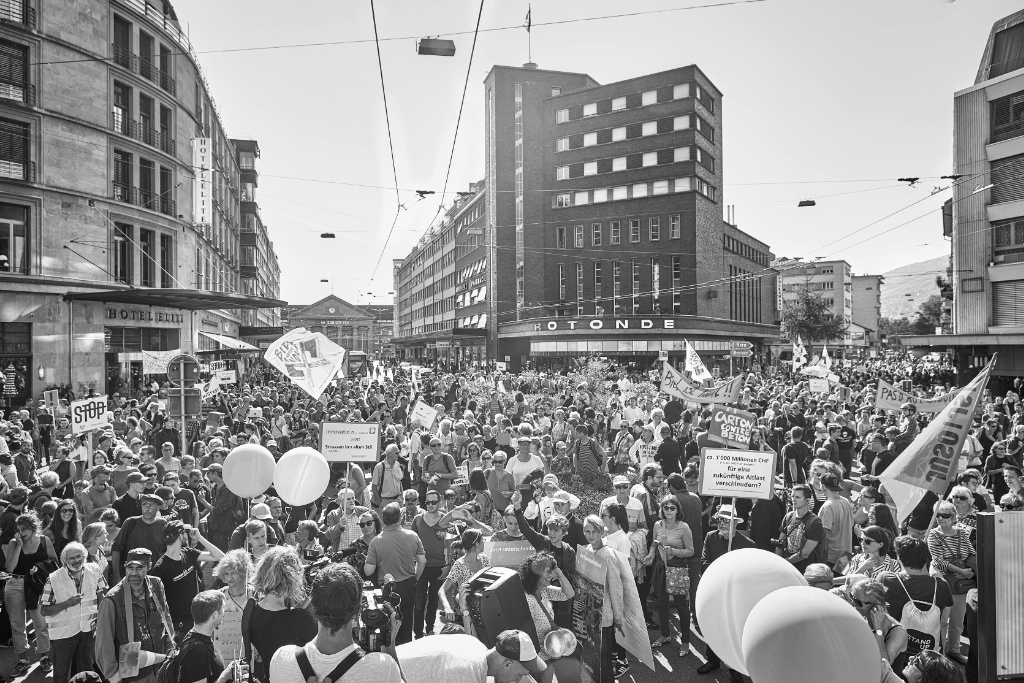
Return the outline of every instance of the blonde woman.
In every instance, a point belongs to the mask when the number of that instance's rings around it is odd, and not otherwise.
[[[224,612],[243,612],[253,596],[250,582],[254,579],[255,568],[248,553],[243,549],[237,549],[229,552],[219,561],[213,572],[215,577],[222,581],[226,585],[219,590],[224,594]]]

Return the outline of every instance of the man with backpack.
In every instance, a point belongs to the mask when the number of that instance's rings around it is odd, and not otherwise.
[[[215,590],[208,590],[197,593],[191,602],[191,620],[195,623],[184,637],[181,648],[174,657],[165,661],[158,671],[156,683],[195,683],[202,680],[208,683],[226,683],[233,680],[241,682],[246,679],[246,673],[237,662],[223,662],[217,653],[213,640],[214,633],[224,619],[224,594]]]

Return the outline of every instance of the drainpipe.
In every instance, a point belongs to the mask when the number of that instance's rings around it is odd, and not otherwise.
[[[74,334],[73,311],[73,300],[68,300],[69,312],[69,338],[68,361],[69,376],[68,379],[68,385],[73,392],[73,379],[72,375],[73,365],[73,344]]]

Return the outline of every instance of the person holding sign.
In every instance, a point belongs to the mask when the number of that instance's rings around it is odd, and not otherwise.
[[[569,602],[576,596],[572,584],[558,566],[553,557],[546,553],[539,553],[526,559],[518,568],[518,573],[525,591],[527,603],[534,623],[538,643],[543,646],[547,635],[558,628],[552,615],[552,602]],[[539,653],[542,660],[552,664],[542,674],[539,683],[551,683],[557,669],[561,675],[559,680],[573,680],[573,676],[579,677],[579,661],[571,658],[553,660],[543,649]],[[558,586],[553,585],[557,580]]]
[[[606,574],[601,620],[602,636],[601,667],[601,683],[611,683],[614,679],[622,676],[628,669],[628,662],[623,658],[614,657],[616,630],[624,636],[623,626],[624,610],[624,591],[620,574],[615,568],[620,564],[616,555],[618,551],[604,544],[605,523],[596,515],[588,515],[583,524],[584,534],[594,552],[608,558],[609,569]]]

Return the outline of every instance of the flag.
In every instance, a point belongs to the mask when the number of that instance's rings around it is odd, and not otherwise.
[[[525,18],[525,27],[528,33],[531,31],[532,22],[531,18],[532,8],[529,4],[528,6],[528,10],[527,14]]]
[[[205,400],[212,397],[220,392],[220,380],[217,374],[215,372],[207,383],[200,385],[201,395],[201,399]]]
[[[832,360],[828,354],[827,349],[827,345],[823,345],[823,352],[821,357],[820,362],[826,369],[830,370],[832,365]]]
[[[996,359],[995,354],[984,370],[955,396],[952,400],[879,477],[883,489],[896,502],[898,523],[902,524],[930,490],[941,499],[957,473],[959,457],[967,435]]]
[[[708,370],[693,347],[686,340],[685,370],[691,373],[694,380],[698,381],[702,381],[706,379],[713,380],[713,376]]]
[[[320,332],[312,333],[301,327],[290,331],[270,344],[263,358],[281,372],[294,384],[315,399],[319,398],[328,385],[341,370],[347,351],[333,342]]]
[[[795,371],[807,362],[807,352],[799,336],[798,335],[798,340],[793,343],[793,366],[792,370]]]

